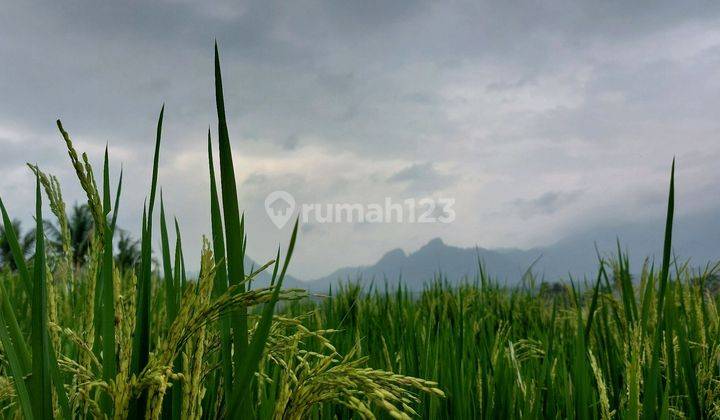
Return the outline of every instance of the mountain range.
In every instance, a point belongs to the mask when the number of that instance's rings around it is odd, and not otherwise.
[[[472,279],[477,276],[480,261],[489,277],[509,285],[517,284],[529,268],[538,279],[549,281],[566,281],[571,278],[576,279],[592,278],[598,271],[598,251],[605,257],[617,255],[617,244],[619,240],[623,252],[628,251],[632,271],[639,272],[645,259],[659,262],[661,258],[664,230],[664,220],[650,220],[639,223],[602,226],[576,233],[566,237],[551,245],[527,249],[488,249],[480,247],[459,247],[446,244],[439,238],[433,239],[416,251],[408,253],[399,248],[389,251],[374,264],[341,268],[321,278],[304,281],[289,276],[284,283],[288,287],[299,287],[318,292],[326,292],[330,286],[342,281],[357,281],[366,285],[373,281],[377,284],[394,286],[401,282],[413,290],[419,290],[439,273],[450,282],[462,281],[465,277]],[[720,220],[715,213],[706,212],[677,218],[673,231],[673,250],[679,262],[689,260],[692,267],[703,267],[708,263],[720,261]],[[260,278],[261,284],[270,277],[264,273]]]

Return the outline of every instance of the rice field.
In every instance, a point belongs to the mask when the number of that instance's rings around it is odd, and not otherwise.
[[[662,271],[646,266],[636,287],[624,258],[604,263],[595,283],[551,287],[528,280],[520,287],[509,289],[481,277],[456,288],[440,278],[430,282],[419,296],[402,290],[386,291],[382,287],[363,290],[351,283],[318,304],[292,303],[290,314],[312,313],[305,323],[311,328],[321,325],[339,329],[332,342],[341,352],[360,342],[361,350],[372,366],[437,382],[447,398],[424,397],[418,412],[423,418],[718,418],[718,316],[716,295],[710,291],[717,279],[709,269],[696,273],[686,267],[670,268],[668,279],[663,281]]]
[[[86,155],[75,149],[68,131],[57,121],[59,136],[87,198],[86,210],[94,228],[80,247],[58,180],[39,166],[29,165],[28,188],[35,187],[35,237],[28,241],[1,201],[3,269],[0,279],[0,412],[3,418],[148,418],[152,419],[249,418],[301,419],[340,418],[621,418],[720,417],[720,333],[715,266],[698,271],[672,258],[672,227],[674,208],[674,164],[671,170],[663,259],[657,266],[629,267],[629,258],[619,250],[613,258],[599,258],[596,278],[553,285],[537,282],[529,272],[516,287],[507,287],[487,277],[481,263],[473,279],[429,279],[422,294],[345,282],[320,297],[282,286],[296,245],[297,222],[287,245],[259,268],[243,266],[247,240],[238,196],[224,106],[219,54],[215,52],[215,89],[217,109],[217,151],[208,132],[208,171],[212,233],[209,238],[183,238],[204,243],[197,279],[187,276],[179,224],[167,219],[162,197],[157,194],[162,136],[163,110],[158,119],[151,180],[142,220],[137,255],[131,255],[134,244],[123,238],[116,224],[122,201],[122,174],[111,184],[109,153],[99,171],[91,166]],[[272,274],[268,287],[256,287],[252,280],[261,270]],[[161,249],[151,249],[154,230],[161,237]],[[175,229],[176,243],[169,243],[170,230]],[[53,214],[43,214],[47,203]]]

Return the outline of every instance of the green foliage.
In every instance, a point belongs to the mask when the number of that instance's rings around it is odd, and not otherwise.
[[[51,395],[49,367],[49,345],[47,330],[47,292],[45,262],[45,253],[43,235],[38,235],[36,239],[35,255],[33,263],[34,267],[31,321],[32,320],[31,336],[32,362],[31,393],[36,396]],[[47,398],[33,398],[33,412],[35,417],[41,419],[52,418],[51,399]],[[42,204],[40,182],[38,177],[36,189],[36,211],[37,231],[42,232]]]
[[[226,119],[218,47],[215,43],[215,86],[219,141],[220,178],[224,228],[227,275],[229,285],[235,286],[237,291],[242,293],[245,289],[244,279],[244,226],[240,218],[233,162]],[[231,321],[233,336],[233,387],[236,387],[240,372],[243,368],[243,358],[248,346],[248,335],[247,312],[243,307],[232,314]],[[248,407],[237,408],[245,413]]]

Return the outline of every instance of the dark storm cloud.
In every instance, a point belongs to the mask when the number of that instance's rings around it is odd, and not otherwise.
[[[550,191],[532,199],[517,199],[512,204],[520,216],[525,219],[531,217],[541,215],[551,215],[563,208],[572,204],[582,195],[582,191],[570,191],[566,192],[554,191]]]
[[[425,163],[418,163],[404,168],[400,170],[388,177],[387,181],[391,183],[400,183],[407,186],[407,191],[420,194],[425,193],[430,193],[447,186],[452,181],[450,176],[442,174],[437,171],[432,163],[427,162]]]

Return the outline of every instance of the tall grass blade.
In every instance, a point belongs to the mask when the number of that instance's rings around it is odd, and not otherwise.
[[[604,271],[604,263],[601,259],[600,264],[600,269],[598,273],[596,283],[594,288],[593,293],[591,304],[589,309],[588,318],[585,328],[584,337],[586,343],[589,339],[589,338],[593,320],[598,303],[599,293],[600,286]]]
[[[53,418],[51,400],[48,396],[52,393],[50,384],[49,361],[49,343],[47,331],[47,301],[45,263],[45,255],[42,210],[42,200],[39,176],[36,176],[36,226],[37,232],[34,262],[34,279],[32,300],[31,333],[32,363],[32,395],[38,396],[32,400],[34,416],[40,419],[48,419]]]
[[[0,293],[2,294],[0,302],[1,307],[0,311],[5,321],[3,324],[8,328],[8,333],[15,347],[19,360],[21,369],[23,376],[28,373],[30,373],[31,365],[31,354],[27,346],[8,295],[1,281],[0,284]]]
[[[175,292],[174,298],[176,307],[178,306],[183,292],[181,282],[182,270],[181,265],[182,261],[180,237],[176,237],[175,258],[175,262],[172,282],[173,280],[173,289]],[[174,381],[172,389],[172,402],[171,419],[180,419],[181,415],[183,394],[182,389],[184,385],[179,381]],[[181,356],[179,356],[174,360],[173,369],[176,371],[182,371],[183,365],[183,361]],[[177,314],[174,315],[176,318]]]
[[[283,266],[273,290],[273,294],[271,300],[264,305],[262,316],[256,328],[251,342],[247,352],[244,356],[239,376],[236,380],[236,387],[233,393],[229,412],[237,419],[242,418],[248,413],[242,413],[240,408],[244,406],[251,396],[250,385],[266,344],[270,328],[275,307],[284,278],[292,256],[296,240],[299,218],[295,223]],[[280,261],[276,261],[277,266]]]
[[[149,202],[143,213],[143,223],[141,239],[141,261],[136,290],[136,323],[133,338],[133,352],[131,366],[131,372],[138,376],[148,363],[150,347],[150,312],[152,269],[152,248],[151,244],[152,234],[152,217],[157,185],[159,156],[164,110],[164,104],[161,109],[157,124],[155,148],[153,162],[150,197]],[[146,392],[143,392],[139,399],[131,403],[130,416],[139,417],[138,409],[145,406]]]
[[[178,290],[177,298],[178,302],[185,290],[187,282],[187,276],[182,246],[182,240],[180,231],[179,224],[177,217],[175,217],[174,221],[176,237],[176,253],[177,255],[175,263],[179,274],[175,279],[176,290]]]
[[[215,87],[219,137],[220,178],[221,184],[226,246],[226,259],[229,281],[231,285],[238,285],[238,293],[245,292],[244,277],[243,244],[244,233],[241,227],[234,169],[225,112],[218,48],[216,42],[215,47]],[[232,312],[233,345],[234,359],[234,377],[237,385],[241,360],[247,349],[248,341],[247,311],[244,307]]]
[[[21,279],[24,286],[29,297],[32,295],[32,288],[33,284],[25,261],[25,257],[20,247],[16,233],[1,198],[0,200],[0,210],[2,214],[5,235],[5,239],[9,246]]]
[[[663,306],[665,293],[669,275],[669,270],[671,254],[672,240],[672,229],[674,213],[674,183],[675,159],[673,159],[671,169],[671,175],[668,200],[667,212],[665,228],[662,266],[660,276],[660,286],[658,298],[658,320],[664,308]]]
[[[108,151],[106,146],[103,170],[103,226],[99,227],[103,232],[103,254],[101,274],[102,278],[102,328],[103,378],[107,381],[114,380],[117,374],[116,355],[115,350],[116,346],[115,333],[115,303],[113,279],[113,231],[107,220],[111,210]],[[112,400],[108,394],[103,399],[103,410],[109,417],[112,413]]]
[[[216,266],[213,291],[214,298],[217,298],[226,292],[228,287],[225,253],[223,226],[218,197],[212,151],[212,147],[210,130],[208,130],[208,159],[210,179],[210,188],[211,222],[213,242],[213,255]],[[226,394],[232,393],[233,379],[232,356],[232,344],[230,334],[230,320],[226,317],[222,317],[219,321],[220,343],[221,357],[223,376],[223,384]]]
[[[120,199],[122,187],[124,169],[123,171],[122,165],[121,168],[117,187],[115,201],[114,201],[112,221],[111,222],[111,232],[115,232],[119,210]]]
[[[161,240],[162,262],[165,290],[166,327],[169,331],[170,326],[174,320],[177,313],[176,296],[173,272],[170,251],[163,196],[161,190],[160,199],[160,226]]]
[[[657,326],[655,330],[650,368],[645,380],[645,393],[643,397],[643,416],[646,418],[653,418],[656,416],[658,405],[662,408],[663,402],[658,400],[658,395],[663,395],[662,384],[659,380],[660,374],[660,360],[662,339],[665,322],[664,317],[664,308],[669,272],[669,267],[671,254],[672,236],[672,229],[674,210],[674,181],[675,159],[673,159],[671,171],[664,239],[662,267],[660,275],[660,280],[657,305]]]
[[[10,369],[10,374],[12,375],[15,392],[19,401],[22,414],[25,418],[30,420],[34,419],[33,410],[25,380],[25,369],[22,365],[20,354],[22,350],[18,349],[20,343],[11,339],[7,329],[7,322],[4,315],[4,310],[0,314],[0,341],[4,351],[4,355],[8,362]],[[3,299],[6,299],[5,289],[2,289]]]

